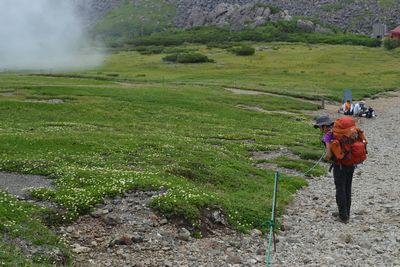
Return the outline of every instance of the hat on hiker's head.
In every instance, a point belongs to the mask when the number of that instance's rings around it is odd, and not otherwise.
[[[329,126],[333,125],[333,121],[328,117],[330,116],[324,116],[326,115],[322,116],[321,116],[317,118],[315,124],[314,123],[314,128],[318,128],[325,125],[325,126]]]
[[[367,103],[364,101],[359,101],[359,104],[361,104],[365,105]]]

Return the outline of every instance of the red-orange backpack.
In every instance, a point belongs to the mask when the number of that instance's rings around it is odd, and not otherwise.
[[[367,157],[366,144],[368,143],[366,139],[362,130],[356,124],[353,118],[349,116],[345,116],[335,120],[333,128],[333,137],[334,139],[331,144],[332,151],[336,159],[336,163],[342,165],[346,166],[350,166],[362,163]]]

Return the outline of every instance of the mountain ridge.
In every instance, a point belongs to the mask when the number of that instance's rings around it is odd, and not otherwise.
[[[256,7],[263,6],[268,7],[271,11],[274,9],[283,13],[283,15],[298,16],[313,18],[322,22],[333,25],[342,30],[356,33],[371,34],[373,24],[378,23],[386,23],[390,29],[400,25],[400,1],[388,0],[301,0],[294,1],[286,0],[215,0],[211,1],[205,0],[158,0],[158,2],[162,2],[176,7],[176,15],[173,21],[174,26],[187,28],[192,26],[219,25],[219,21],[215,21],[208,19],[210,14],[221,11],[221,7],[225,7],[221,14],[225,14],[229,10],[234,10],[229,20],[224,21],[223,25],[237,23],[235,16],[240,14],[241,10],[249,10],[251,6]],[[90,0],[84,1],[72,0],[77,4],[78,9],[85,19],[86,23],[92,25],[99,21],[112,10],[123,4],[131,4],[136,7],[141,0]],[[259,19],[258,24],[264,22],[255,13],[248,16],[249,21]],[[243,21],[243,16],[238,16],[238,19]],[[156,0],[146,1],[150,4]],[[259,12],[255,7],[254,12]]]

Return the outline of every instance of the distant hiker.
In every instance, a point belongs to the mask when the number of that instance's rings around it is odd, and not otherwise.
[[[348,100],[344,103],[343,107],[344,115],[353,115],[353,106],[350,100]]]
[[[358,103],[362,113],[365,113],[363,112],[367,111],[368,107],[367,109],[366,102],[364,101],[359,101]]]
[[[336,190],[336,201],[338,208],[338,216],[341,222],[348,223],[350,215],[351,201],[351,191],[353,175],[355,166],[366,159],[366,145],[367,141],[364,136],[363,132],[360,128],[356,127],[354,120],[350,117],[343,117],[338,119],[334,122],[327,116],[322,116],[316,119],[315,128],[319,128],[323,135],[322,140],[326,147],[326,151],[325,160],[333,160],[333,161],[330,171],[333,167],[333,173]]]
[[[365,116],[367,118],[371,118],[376,117],[376,115],[374,109],[371,107],[370,106],[366,112],[364,112],[363,116]]]
[[[362,106],[364,105],[360,102],[357,102],[354,106],[353,111],[353,115],[356,116],[361,116],[363,112]]]
[[[365,104],[365,101],[360,101],[355,104],[353,110],[353,115],[356,116],[362,117],[366,117],[367,114],[369,109]]]

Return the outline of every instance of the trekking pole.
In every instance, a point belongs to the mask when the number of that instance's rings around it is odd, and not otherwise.
[[[275,222],[275,215],[276,199],[276,195],[277,185],[279,174],[280,173],[276,172],[274,178],[274,188],[272,201],[272,205],[271,220],[268,222],[269,226],[269,238],[267,252],[266,266],[269,267],[270,261],[271,250],[271,246],[272,240],[274,236]]]
[[[303,172],[302,176],[305,176],[314,169],[316,168],[314,167],[318,167],[317,166],[322,160],[325,156],[326,155],[326,151],[324,151],[324,152],[317,162],[308,170],[304,173]]]
[[[275,200],[274,207],[274,211],[276,211],[276,209],[277,201],[276,201],[278,194],[279,175],[279,173],[277,173],[277,178],[275,184],[274,182],[275,188],[274,186],[275,197],[274,195]],[[274,230],[273,232],[273,236],[274,248],[274,252],[276,252],[276,234]],[[276,225],[276,212],[274,212],[273,216],[273,220],[274,228]]]

